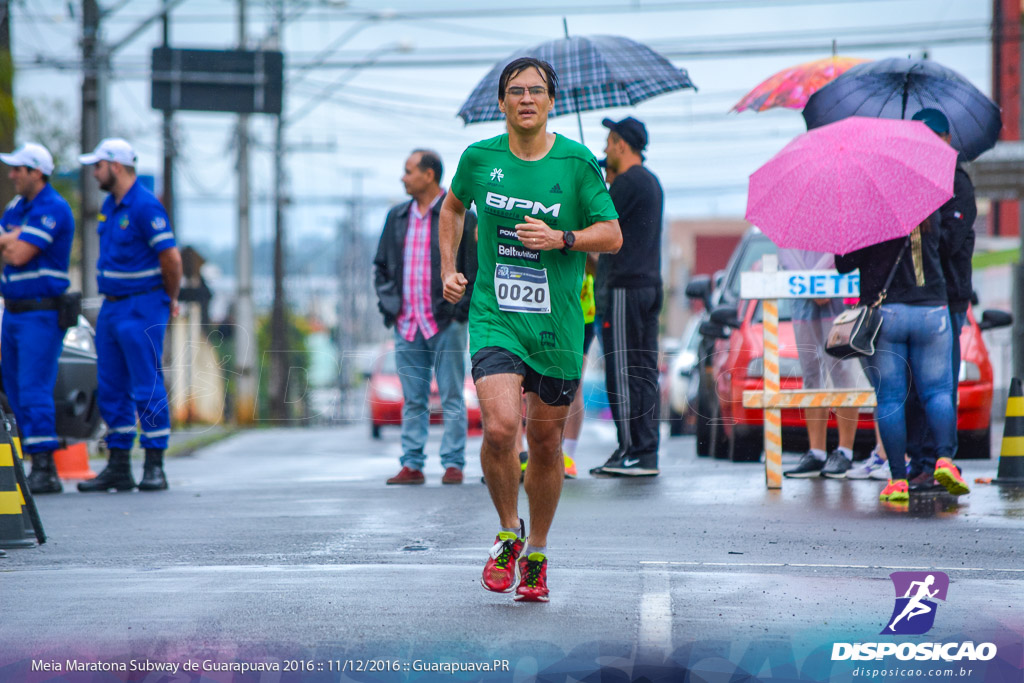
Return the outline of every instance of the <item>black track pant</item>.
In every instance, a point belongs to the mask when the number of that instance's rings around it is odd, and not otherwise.
[[[663,295],[660,287],[642,287],[638,288],[610,288],[601,330],[604,352],[606,387],[614,421],[616,425],[620,451],[633,456],[654,456],[656,462],[659,445],[658,419],[660,414],[660,397],[658,379],[658,340],[659,318]]]

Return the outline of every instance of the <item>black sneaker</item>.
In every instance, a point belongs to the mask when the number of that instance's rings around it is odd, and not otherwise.
[[[607,477],[616,476],[611,473],[605,471],[605,468],[611,466],[621,466],[623,454],[621,450],[616,449],[609,457],[603,465],[589,469],[589,475],[597,477]]]
[[[926,493],[943,491],[944,487],[935,481],[934,471],[923,471],[914,477],[908,479],[908,489],[910,493]]]
[[[651,458],[633,455],[624,455],[620,460],[614,463],[603,466],[603,471],[614,476],[635,477],[650,477],[657,476],[660,472],[657,466],[656,457]]]
[[[834,450],[828,457],[823,468],[821,470],[821,475],[828,478],[838,479],[845,478],[847,472],[852,466],[852,460],[844,455],[838,450]]]
[[[793,469],[783,472],[784,476],[791,478],[811,478],[820,476],[825,462],[820,460],[808,450],[801,458],[797,466]]]

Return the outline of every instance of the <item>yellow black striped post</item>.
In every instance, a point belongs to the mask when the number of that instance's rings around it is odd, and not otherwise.
[[[6,549],[35,547],[35,542],[26,538],[23,511],[24,498],[17,482],[17,478],[14,468],[19,464],[15,462],[16,454],[12,443],[3,433],[0,437],[0,548]]]
[[[1024,392],[1021,380],[1014,377],[1011,382],[1004,427],[1004,432],[998,466],[997,477],[992,483],[1001,484],[1024,484]]]

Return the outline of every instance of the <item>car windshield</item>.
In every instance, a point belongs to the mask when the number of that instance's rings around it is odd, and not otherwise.
[[[739,260],[735,267],[730,270],[730,279],[727,285],[730,300],[734,301],[740,299],[740,286],[741,282],[740,273],[752,270],[755,264],[759,262],[765,254],[777,253],[777,246],[762,234],[757,234],[748,241],[738,255]]]

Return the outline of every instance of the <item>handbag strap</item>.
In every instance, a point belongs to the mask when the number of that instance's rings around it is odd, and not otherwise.
[[[887,295],[887,291],[893,280],[902,257],[910,243],[910,236],[908,236],[901,249],[890,271],[883,287],[879,294],[877,300],[870,306],[873,308],[880,306],[883,302]]]

